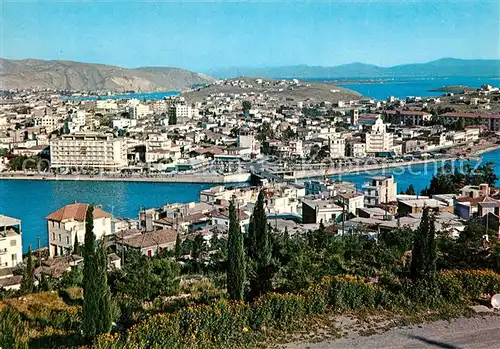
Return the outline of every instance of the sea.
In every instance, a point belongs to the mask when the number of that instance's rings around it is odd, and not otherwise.
[[[391,96],[399,98],[405,98],[409,96],[417,96],[426,97],[441,96],[443,92],[430,91],[446,86],[467,86],[477,88],[484,84],[488,84],[494,86],[500,86],[500,77],[450,77],[428,78],[415,78],[410,77],[406,78],[391,78],[383,79],[379,78],[348,79],[330,79],[326,78],[312,79],[310,81],[320,81],[338,85],[358,92],[364,96],[373,98],[379,100],[384,100]]]
[[[420,96],[425,97],[438,96],[443,94],[443,92],[429,91],[445,86],[456,85],[460,85],[472,87],[479,87],[484,84],[496,86],[500,86],[500,77],[450,77],[428,78],[405,77],[391,78],[332,78],[324,77],[318,78],[298,79],[304,81],[319,82],[323,82],[344,87],[359,92],[364,96],[374,98],[378,100],[384,100],[389,96],[393,96],[399,98],[404,98],[408,96]],[[62,97],[66,100],[85,100],[108,99],[116,100],[121,99],[158,100],[167,97],[180,95],[180,91],[165,91],[163,92],[139,93],[120,94],[105,96],[94,96]]]
[[[42,247],[47,245],[47,230],[45,216],[67,204],[78,202],[98,204],[117,217],[136,218],[141,207],[151,208],[174,202],[189,202],[198,200],[200,190],[210,188],[210,184],[175,183],[113,182],[61,181],[11,180],[0,179],[0,214],[11,216],[22,220],[23,236],[23,251],[27,251],[29,245],[36,249],[39,236]],[[377,99],[384,99],[390,95],[403,98],[409,95],[429,96],[442,94],[427,91],[447,85],[465,85],[474,87],[484,84],[499,85],[499,78],[483,78],[394,79],[375,82],[369,79],[358,79],[355,83],[351,81],[334,81],[341,85]],[[398,185],[398,192],[406,189],[411,183],[418,192],[429,184],[430,180],[442,163],[421,165],[404,168],[396,168],[330,177],[334,180],[341,180],[353,182],[360,188],[373,176],[382,174],[393,175]],[[161,93],[116,95],[109,98],[159,99],[179,93],[170,91]],[[500,149],[482,155],[482,163],[489,161],[496,163],[495,173],[500,177]],[[332,81],[326,77],[315,81]],[[457,167],[459,163],[453,162]]]

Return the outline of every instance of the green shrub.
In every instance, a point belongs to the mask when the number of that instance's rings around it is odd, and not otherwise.
[[[5,306],[0,312],[0,348],[11,349],[21,349],[28,348],[28,330],[27,325],[22,319],[21,315],[15,310],[9,306]]]
[[[328,290],[328,300],[333,309],[337,311],[342,311],[350,309],[355,310],[365,308],[375,308],[379,290],[379,289],[372,285],[358,278],[351,276],[337,276],[325,279],[323,282],[327,284]]]
[[[252,306],[253,314],[252,323],[254,328],[259,328],[263,326],[267,327],[271,326],[283,329],[287,328],[292,328],[296,322],[301,320],[305,316],[309,314],[309,309],[307,305],[308,300],[304,295],[288,294],[280,294],[270,293],[259,298]]]

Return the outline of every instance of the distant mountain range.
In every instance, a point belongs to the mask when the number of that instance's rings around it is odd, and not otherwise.
[[[105,90],[122,92],[127,91],[156,91],[185,90],[196,84],[205,84],[216,80],[206,75],[178,68],[162,67],[148,67],[129,69],[108,65],[84,63],[69,61],[50,61],[34,59],[14,60],[0,59],[0,89],[12,89],[45,88],[63,90],[84,90],[88,91]]]
[[[425,63],[406,64],[389,67],[383,67],[361,63],[354,63],[330,67],[301,65],[263,68],[233,68],[209,71],[209,74],[218,78],[229,78],[241,76],[254,77],[281,78],[355,78],[412,77],[441,77],[464,76],[500,76],[500,60],[469,60],[449,58],[445,58]]]

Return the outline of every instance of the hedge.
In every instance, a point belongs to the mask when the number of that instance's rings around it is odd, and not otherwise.
[[[392,310],[403,310],[415,307],[438,307],[446,303],[478,296],[500,290],[500,275],[487,271],[475,270],[465,271],[457,270],[439,272],[433,282],[404,280],[391,285],[381,282],[377,284],[367,282],[362,278],[347,275],[343,276],[326,277],[319,283],[297,294],[284,294],[270,293],[259,298],[251,305],[241,302],[233,302],[226,300],[219,300],[209,305],[191,306],[169,314],[161,314],[136,325],[122,335],[100,335],[93,344],[97,348],[173,348],[203,348],[226,347],[239,348],[249,346],[261,334],[263,329],[276,328],[283,330],[293,330],[298,324],[309,316],[324,313],[328,311],[342,312],[351,310],[380,308]]]

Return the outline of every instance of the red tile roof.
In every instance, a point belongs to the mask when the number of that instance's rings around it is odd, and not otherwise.
[[[48,215],[45,219],[60,222],[68,220],[75,220],[81,222],[85,222],[86,213],[89,206],[88,204],[77,203],[64,206],[56,211]],[[113,216],[100,208],[94,207],[93,215],[94,219],[103,218],[109,218]]]
[[[164,245],[169,244],[175,244],[177,238],[178,232],[172,229],[162,229],[149,232],[140,233],[132,236],[127,237],[124,239],[123,244],[131,247],[140,248],[145,248]],[[122,244],[122,242],[118,240],[118,243]]]

